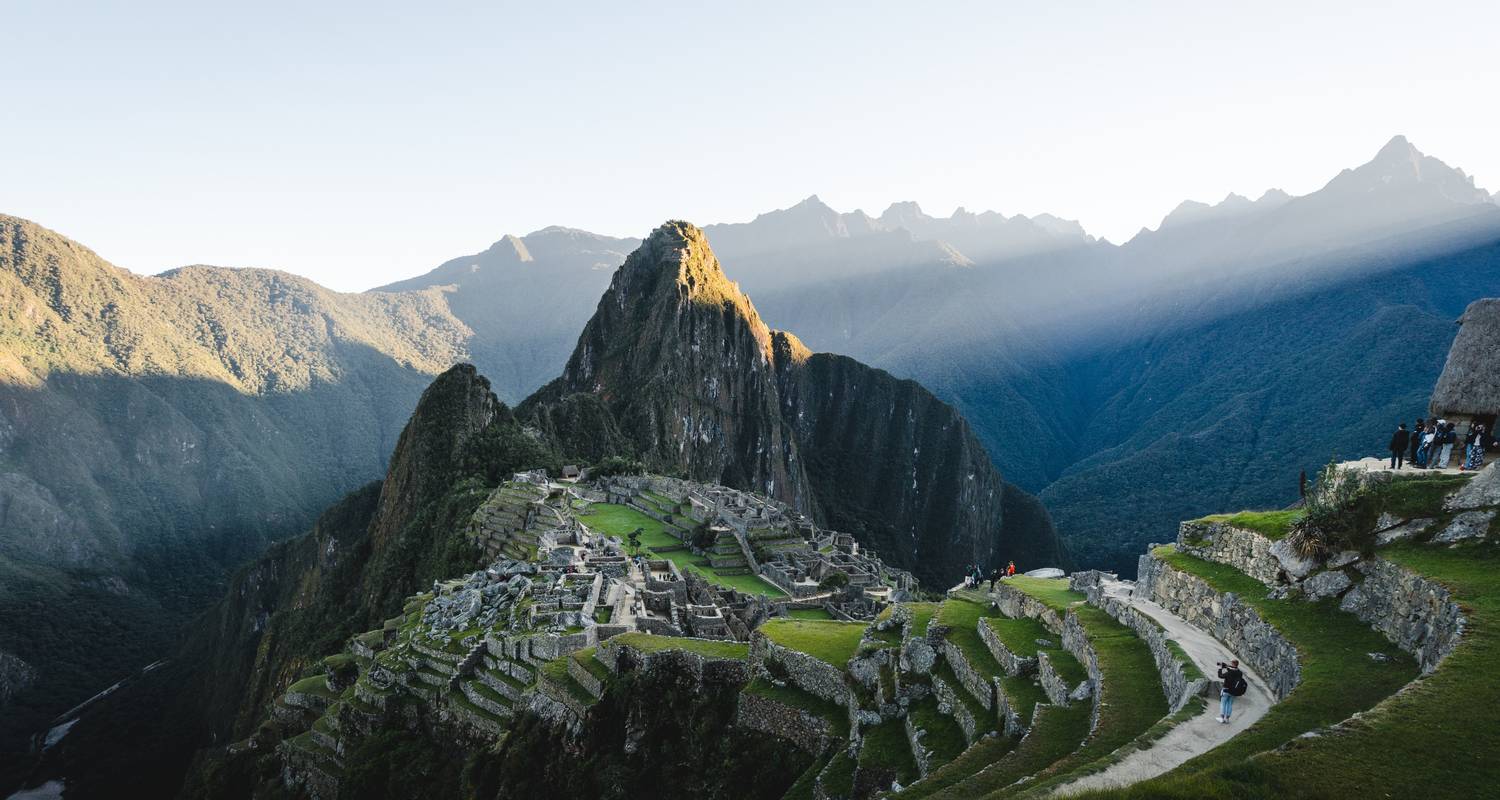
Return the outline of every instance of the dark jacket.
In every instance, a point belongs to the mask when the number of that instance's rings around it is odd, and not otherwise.
[[[1227,666],[1218,668],[1218,676],[1221,680],[1224,688],[1228,689],[1244,681],[1243,673],[1240,669]]]
[[[1406,450],[1410,442],[1410,432],[1404,429],[1398,429],[1393,435],[1389,444],[1389,450],[1393,453],[1401,453]]]

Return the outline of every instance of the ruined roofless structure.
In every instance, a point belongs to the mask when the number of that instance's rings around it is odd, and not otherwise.
[[[1436,384],[1429,406],[1430,413],[1461,425],[1470,420],[1477,420],[1492,427],[1500,410],[1500,298],[1484,298],[1471,303],[1459,320],[1461,326],[1448,355],[1444,369]]]

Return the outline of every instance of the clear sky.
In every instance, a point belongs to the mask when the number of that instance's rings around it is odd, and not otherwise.
[[[119,265],[144,273],[192,263],[281,268],[351,291],[419,273],[511,234],[559,224],[619,235],[640,235],[666,218],[736,222],[816,193],[836,209],[878,212],[893,200],[916,200],[931,214],[959,207],[1078,218],[1091,232],[1120,242],[1185,199],[1216,200],[1231,191],[1256,196],[1271,186],[1302,194],[1369,157],[1395,133],[1500,190],[1500,3],[1258,2],[695,3],[689,4],[353,2],[0,2],[0,212],[26,217],[77,239]]]

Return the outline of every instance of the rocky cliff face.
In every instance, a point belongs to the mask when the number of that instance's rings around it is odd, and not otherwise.
[[[545,421],[556,415],[550,409],[588,396],[605,409],[636,455],[654,469],[762,492],[818,516],[830,526],[855,533],[890,563],[911,570],[932,586],[953,583],[968,563],[993,564],[1012,557],[1033,565],[1065,561],[1044,510],[1032,499],[1003,481],[963,417],[919,386],[845,357],[811,353],[795,336],[766,327],[747,296],[726,277],[701,230],[687,223],[673,221],[656,230],[616,274],[561,376],[523,404],[522,414]]]

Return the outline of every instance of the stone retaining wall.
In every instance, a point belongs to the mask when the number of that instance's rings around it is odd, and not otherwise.
[[[978,624],[979,637],[1007,674],[1014,677],[1029,674],[1037,669],[1037,659],[1033,657],[1024,657],[1014,654],[999,638],[992,629],[982,618]]]
[[[599,647],[596,658],[612,672],[618,674],[629,669],[637,669],[649,673],[662,669],[671,669],[690,676],[699,683],[747,683],[751,677],[751,666],[743,660],[732,658],[713,658],[685,650],[670,649],[647,653],[622,643],[617,639],[611,639]]]
[[[1119,599],[1106,596],[1097,580],[1081,582],[1076,575],[1072,587],[1085,592],[1089,604],[1099,608],[1135,632],[1148,645],[1158,670],[1163,691],[1173,713],[1179,710],[1195,695],[1209,696],[1215,693],[1218,682],[1202,677],[1189,680],[1186,674],[1187,665],[1167,644],[1170,639],[1165,629],[1149,616]]]
[[[800,688],[826,700],[845,706],[849,705],[849,690],[845,682],[844,671],[810,655],[778,645],[758,631],[751,638],[750,658],[753,663],[762,664],[768,661],[773,661],[781,665],[788,680]]]
[[[1031,618],[1039,620],[1048,630],[1060,634],[1063,628],[1062,614],[1028,594],[1001,581],[994,593],[997,606],[1004,615],[1014,618]]]
[[[1001,722],[1003,734],[1007,736],[1016,736],[1024,734],[1026,728],[1021,723],[1019,713],[1022,709],[1016,708],[1013,704],[1011,698],[1007,695],[999,678],[992,678],[996,701],[996,707],[997,717]],[[972,744],[972,739],[968,742]]]
[[[960,648],[950,641],[944,640],[942,647],[943,654],[961,683],[987,710],[994,710],[993,687],[987,679],[979,674],[977,670],[970,664]]]
[[[604,691],[604,685],[595,675],[582,665],[574,657],[568,657],[566,664],[568,672],[590,695],[597,699],[602,698]]]
[[[1069,701],[1069,695],[1074,687],[1068,687],[1055,670],[1047,653],[1038,653],[1038,678],[1049,702],[1055,705],[1067,705]]]
[[[918,769],[919,778],[925,778],[930,770],[930,753],[920,740],[925,736],[926,732],[916,727],[909,713],[903,719],[903,723],[909,745]]]
[[[1415,656],[1424,673],[1430,673],[1457,646],[1467,623],[1462,610],[1445,587],[1438,583],[1383,559],[1361,561],[1354,567],[1366,577],[1344,596],[1340,608],[1369,624],[1403,650]]]
[[[770,734],[791,742],[798,747],[815,755],[821,752],[834,737],[833,729],[829,722],[821,717],[787,705],[771,698],[751,693],[742,692],[739,696],[735,719],[737,726]]]
[[[958,723],[964,734],[967,743],[972,744],[976,739],[978,732],[978,724],[969,711],[966,705],[956,693],[965,690],[960,687],[949,686],[943,679],[933,676],[932,681],[933,692],[940,704],[940,711],[944,706]]]
[[[1278,583],[1282,569],[1280,563],[1271,553],[1273,541],[1256,532],[1240,528],[1221,522],[1188,521],[1180,524],[1176,545],[1179,551],[1205,560],[1228,565],[1270,586]]]
[[[1136,587],[1137,594],[1158,603],[1167,610],[1215,637],[1260,675],[1266,682],[1279,701],[1284,698],[1300,683],[1300,664],[1296,648],[1273,626],[1263,620],[1253,608],[1232,593],[1222,594],[1198,577],[1177,570],[1147,553],[1140,557]]]

